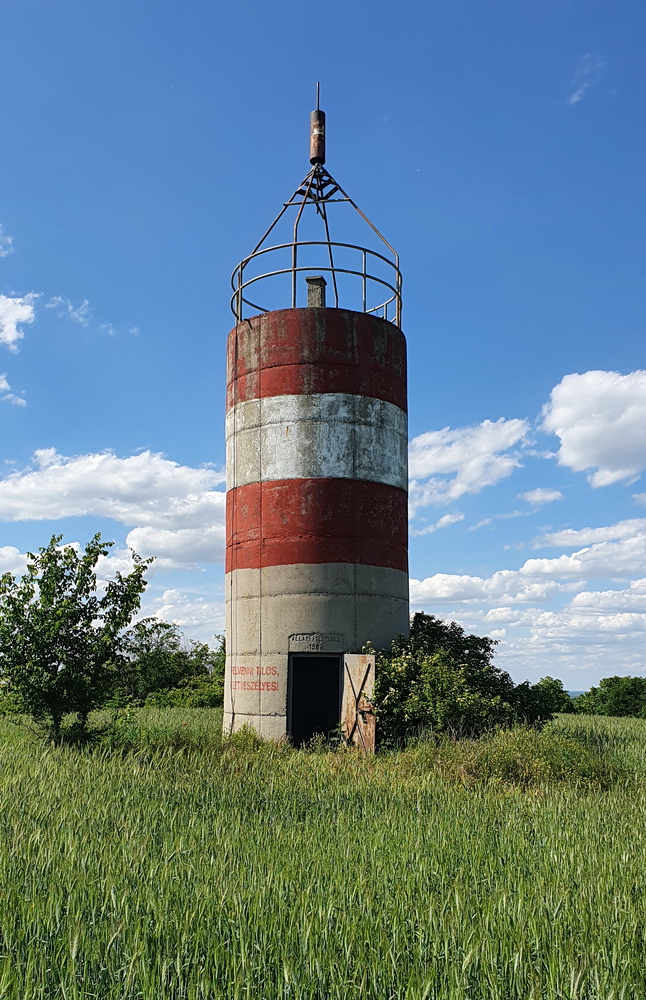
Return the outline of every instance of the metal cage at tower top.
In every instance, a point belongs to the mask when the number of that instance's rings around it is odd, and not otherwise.
[[[306,296],[306,276],[326,276],[331,287],[326,305],[336,308],[346,308],[382,317],[401,327],[402,283],[398,254],[367,217],[328,172],[321,162],[317,161],[250,254],[236,266],[231,279],[232,288],[231,307],[238,324],[243,320],[247,311],[266,312],[276,308],[296,308]],[[330,234],[328,207],[334,203],[348,203],[370,229],[383,253],[355,243],[334,241]],[[296,212],[289,239],[274,244],[269,239],[290,210]],[[302,232],[306,211],[322,228],[322,239],[303,239]]]

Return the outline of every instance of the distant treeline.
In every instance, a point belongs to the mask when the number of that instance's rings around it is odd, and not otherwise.
[[[630,676],[612,676],[601,680],[596,688],[591,686],[590,690],[572,699],[572,710],[578,713],[609,716],[642,718],[646,719],[646,677]]]

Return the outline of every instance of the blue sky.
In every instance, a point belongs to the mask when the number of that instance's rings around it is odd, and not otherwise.
[[[230,326],[229,277],[307,171],[308,120],[318,79],[328,119],[328,167],[399,251],[404,278],[403,326],[409,342],[412,503],[411,572],[413,605],[499,639],[498,660],[518,680],[553,674],[578,690],[609,674],[643,673],[646,624],[646,289],[646,171],[644,50],[646,14],[637,0],[440,0],[432,4],[331,1],[323,11],[292,2],[234,4],[125,0],[8,0],[0,13],[4,140],[0,168],[0,525],[0,570],[22,571],[25,555],[57,532],[81,544],[97,530],[116,543],[106,571],[127,565],[127,545],[157,557],[144,610],[178,622],[187,634],[207,639],[222,628],[224,343]]]

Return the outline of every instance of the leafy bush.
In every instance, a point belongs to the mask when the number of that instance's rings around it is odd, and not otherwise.
[[[222,706],[224,697],[224,677],[214,673],[198,676],[188,677],[176,687],[159,690],[148,695],[145,702],[146,706],[169,707],[214,708]]]
[[[532,687],[528,682],[516,686],[508,674],[492,663],[496,642],[492,638],[469,635],[455,622],[447,623],[430,615],[419,613],[413,616],[409,638],[399,636],[389,651],[377,654],[375,696],[378,720],[378,738],[382,746],[394,745],[423,733],[448,734],[454,737],[476,737],[495,728],[516,723],[541,724],[551,719],[555,711],[561,711],[569,698],[560,682],[547,677]]]
[[[502,695],[477,690],[471,682],[470,672],[466,666],[453,661],[447,651],[425,654],[397,649],[392,655],[380,655],[377,668],[375,701],[377,708],[379,740],[382,745],[395,743],[410,736],[426,733],[448,733],[454,736],[473,736],[499,725],[510,724],[516,719],[514,709]]]

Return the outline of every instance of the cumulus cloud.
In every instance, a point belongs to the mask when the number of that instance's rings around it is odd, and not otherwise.
[[[543,544],[574,546],[587,542],[583,547],[570,554],[562,554],[554,558],[532,558],[525,561],[518,570],[501,570],[488,577],[473,576],[464,574],[436,574],[423,580],[411,580],[410,591],[412,604],[423,605],[434,602],[470,604],[503,600],[509,604],[534,602],[541,603],[560,593],[581,589],[587,580],[596,578],[619,579],[642,578],[646,572],[646,519],[634,519],[603,528],[573,530],[569,529],[547,535],[541,540]]]
[[[535,542],[534,547],[556,546],[573,547],[580,545],[591,545],[602,542],[633,538],[646,532],[646,517],[621,521],[611,525],[594,528],[572,529],[566,529],[546,534]]]
[[[496,601],[503,599],[513,604],[545,601],[561,591],[571,589],[555,580],[531,579],[524,571],[501,570],[486,578],[467,575],[438,573],[423,580],[410,579],[410,600],[413,605],[424,606],[433,603],[478,603]]]
[[[555,501],[563,499],[563,495],[561,491],[555,489],[545,488],[538,488],[518,495],[518,499],[523,499],[534,506],[542,506]]]
[[[128,545],[142,556],[156,555],[156,564],[160,569],[181,567],[189,569],[197,569],[200,563],[211,563],[222,562],[224,556],[225,538],[225,528],[220,511],[219,523],[213,524],[207,523],[202,527],[171,529],[146,525],[138,527],[129,532],[126,540]]]
[[[2,225],[0,223],[0,258],[7,256],[13,252],[13,238],[10,236],[4,233]]]
[[[128,537],[128,543],[143,555],[156,555],[164,567],[193,567],[199,562],[211,562],[221,559],[224,541],[225,493],[213,488],[223,482],[223,475],[210,468],[195,468],[180,465],[150,451],[122,459],[110,451],[73,457],[61,456],[51,447],[35,452],[35,467],[11,473],[0,481],[0,518],[8,521],[60,519],[64,517],[90,515],[107,517],[133,528]]]
[[[543,410],[543,429],[557,435],[560,440],[558,463],[575,471],[594,470],[588,477],[592,486],[599,487],[623,480],[634,481],[646,466],[646,371],[638,370],[627,375],[606,371],[589,371],[583,374],[568,374],[552,391],[550,400]]]
[[[87,326],[91,316],[91,310],[89,301],[85,298],[79,306],[74,307],[69,298],[61,295],[52,298],[46,304],[46,308],[55,309],[58,315],[65,316],[82,325]]]
[[[643,533],[617,541],[599,542],[571,554],[564,554],[552,559],[527,559],[520,572],[538,576],[556,577],[560,579],[584,580],[593,578],[624,579],[646,572],[646,534]]]
[[[588,611],[597,614],[609,613],[613,614],[618,611],[646,614],[646,578],[631,581],[628,588],[624,589],[597,591],[582,591],[574,596],[571,602],[573,608]]]
[[[16,547],[10,546],[0,546],[0,576],[5,573],[21,574],[25,571],[27,563],[27,558],[25,553],[21,553]]]
[[[494,422],[487,420],[476,426],[453,429],[446,427],[438,431],[429,431],[414,438],[409,446],[410,500],[412,512],[424,506],[453,501],[466,494],[474,494],[506,477],[521,464],[516,446],[525,439],[529,429],[527,421],[519,419],[506,420],[501,418]]]
[[[222,475],[211,468],[196,468],[179,465],[160,454],[147,451],[125,458],[120,458],[110,451],[71,457],[62,456],[52,448],[35,451],[34,456],[37,467],[11,473],[0,481],[0,518],[11,521],[49,519],[90,514],[110,517],[125,524],[135,524],[144,521],[161,527],[169,525],[187,526],[204,523],[204,507],[221,504],[224,494],[211,495],[209,491],[223,481]]]
[[[38,297],[37,293],[29,293],[21,297],[15,297],[0,295],[0,344],[4,344],[12,352],[17,352],[17,344],[24,336],[23,325],[32,323],[35,317],[34,302]]]
[[[534,681],[547,673],[562,677],[572,687],[586,686],[609,674],[608,663],[612,663],[612,673],[644,673],[644,632],[646,628],[646,580],[636,580],[625,590],[574,593],[568,604],[556,611],[537,606],[554,594],[550,587],[541,599],[539,591],[534,590],[535,601],[497,603],[492,593],[496,588],[492,577],[481,581],[485,586],[474,586],[481,578],[467,578],[463,592],[472,594],[479,589],[483,595],[482,600],[446,601],[441,604],[443,617],[454,617],[469,631],[500,639],[495,658],[500,666],[511,671],[517,681],[528,677]],[[437,613],[438,598],[432,595],[430,600],[420,600],[418,606]],[[460,588],[456,578],[452,592],[459,598]],[[574,678],[583,671],[587,672],[585,683]],[[573,588],[573,584],[563,584],[560,589],[565,593]]]
[[[192,596],[175,589],[168,589],[159,597],[145,605],[141,610],[147,615],[154,616],[164,621],[175,624],[196,638],[206,641],[212,640],[214,634],[223,632],[225,607],[223,602],[213,601],[201,596]]]
[[[22,397],[10,392],[4,395],[0,396],[0,400],[15,405],[23,407],[27,405],[26,400]]]

